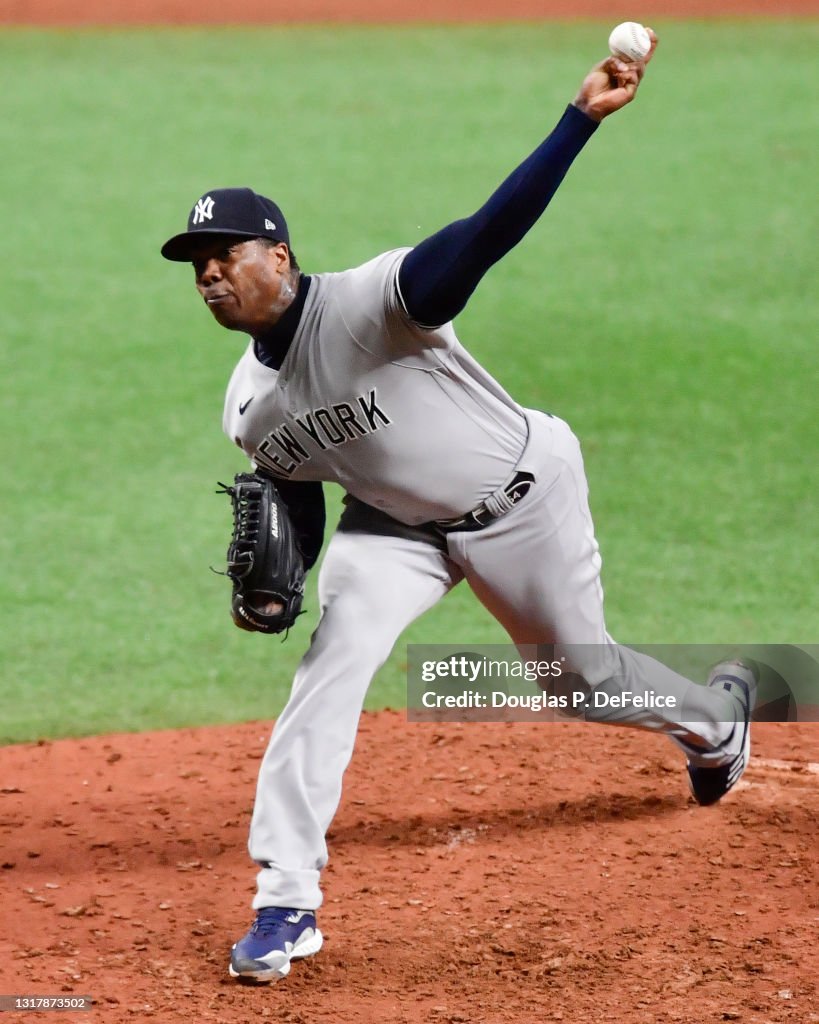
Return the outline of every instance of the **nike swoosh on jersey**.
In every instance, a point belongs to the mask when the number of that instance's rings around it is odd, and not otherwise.
[[[251,396],[245,403],[239,405],[238,412],[239,410],[239,415],[243,415],[253,400],[255,396]]]

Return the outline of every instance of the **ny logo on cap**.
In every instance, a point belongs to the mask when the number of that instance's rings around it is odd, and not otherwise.
[[[198,200],[194,210],[192,223],[195,225],[204,222],[205,219],[212,220],[213,216],[214,201],[209,195],[203,199]]]

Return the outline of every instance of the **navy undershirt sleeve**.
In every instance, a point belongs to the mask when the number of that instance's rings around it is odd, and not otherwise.
[[[326,515],[322,483],[311,481],[297,482],[275,478],[274,482],[290,513],[298,545],[303,557],[305,571],[309,570],[317,561],[323,543]]]
[[[426,327],[439,326],[451,320],[462,310],[485,273],[520,241],[541,215],[557,190],[571,164],[599,125],[571,104],[551,134],[503,183],[480,209],[470,217],[452,223],[415,246],[405,257],[399,270],[398,284],[406,311],[412,320]]]

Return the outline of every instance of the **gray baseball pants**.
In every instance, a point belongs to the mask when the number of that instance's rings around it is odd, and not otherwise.
[[[480,531],[448,534],[446,551],[417,539],[336,531],[329,544],[319,576],[320,620],[296,673],[290,698],[278,720],[261,765],[249,839],[250,856],[261,865],[253,905],[316,909],[323,901],[318,879],[328,857],[325,836],[340,801],[343,774],[351,758],[363,702],[370,682],[405,628],[463,579],[519,646],[553,642],[575,653],[572,667],[592,686],[608,686],[675,697],[677,710],[628,708],[606,719],[617,724],[664,732],[672,739],[710,752],[731,741],[736,711],[728,696],[689,681],[649,657],[617,646],[605,630],[600,556],[588,503],[588,490],[579,443],[565,421],[537,412],[530,412],[528,444],[517,469],[532,472],[537,480],[521,503]]]

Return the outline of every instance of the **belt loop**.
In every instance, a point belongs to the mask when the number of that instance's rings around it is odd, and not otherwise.
[[[510,511],[514,504],[504,488],[508,486],[508,482],[505,486],[500,488],[485,499],[484,504],[487,511],[495,518],[497,518]]]

